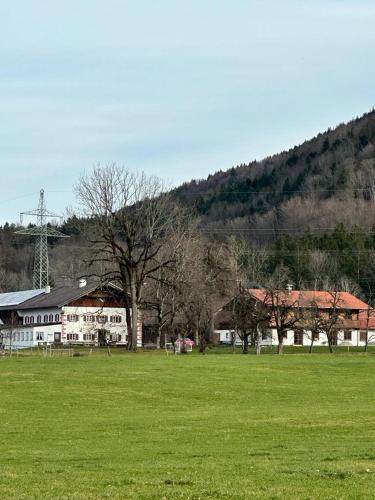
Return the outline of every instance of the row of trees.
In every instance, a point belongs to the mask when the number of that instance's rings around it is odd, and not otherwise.
[[[52,249],[55,264],[53,269],[57,276],[59,266],[68,277],[93,276],[100,278],[103,284],[111,282],[119,285],[126,305],[128,330],[131,334],[129,348],[136,351],[138,326],[142,313],[144,322],[149,321],[159,339],[168,336],[173,342],[178,336],[194,338],[203,352],[213,329],[213,314],[224,304],[236,296],[236,322],[243,338],[245,352],[251,337],[258,339],[263,327],[269,319],[269,304],[266,312],[260,304],[250,304],[243,290],[249,286],[265,287],[274,309],[273,318],[277,326],[281,352],[285,330],[298,325],[298,321],[290,318],[290,311],[275,294],[291,280],[299,287],[343,289],[342,282],[323,283],[329,265],[328,260],[315,255],[314,264],[308,271],[315,280],[314,286],[301,278],[305,252],[300,253],[298,262],[288,257],[294,254],[295,239],[310,250],[317,241],[309,234],[294,239],[285,237],[277,239],[272,248],[253,247],[247,240],[231,237],[225,240],[205,237],[199,229],[200,222],[190,210],[178,202],[158,178],[133,173],[114,164],[103,168],[98,166],[82,177],[75,188],[81,207],[81,213],[70,217],[63,229],[73,236],[66,245],[54,245]],[[324,243],[327,249],[336,243],[342,245],[350,239],[342,229]],[[363,235],[362,242],[367,249],[371,245],[370,237]],[[12,232],[12,228],[7,227],[5,232]],[[346,288],[352,285],[348,280]]]
[[[310,342],[309,353],[313,351],[314,343],[322,334],[326,336],[330,352],[332,353],[340,332],[346,329],[347,319],[345,315],[341,293],[337,291],[329,291],[329,301],[323,306],[313,299],[309,302],[304,299],[303,293],[294,296],[271,282],[256,299],[245,289],[240,290],[230,304],[234,329],[243,343],[243,352],[247,354],[250,338],[252,345],[256,347],[256,353],[260,354],[261,339],[270,335],[270,327],[276,328],[278,343],[278,353],[283,354],[284,340],[291,329],[302,338],[305,334]],[[370,318],[374,316],[372,308],[368,308],[365,312],[366,334],[365,350],[367,350],[368,342],[373,339],[368,334]]]
[[[363,226],[371,226],[374,216],[375,114],[373,110],[361,118],[326,132],[292,149],[262,160],[239,165],[224,172],[218,172],[204,180],[189,182],[176,189],[176,195],[186,203],[194,204],[206,222],[221,228],[232,224],[238,228],[248,227],[250,219],[253,228],[258,229],[271,228],[280,229],[295,228],[302,230],[309,226],[327,228],[333,227],[340,222],[352,224],[353,207],[357,208],[358,219]],[[260,237],[263,241],[270,241],[273,236],[262,232],[252,238]]]
[[[142,174],[135,174],[115,164],[104,168],[96,167],[89,174],[82,177],[76,189],[84,217],[87,240],[90,244],[90,254],[87,260],[93,276],[101,277],[102,282],[116,283],[124,291],[123,300],[126,305],[128,330],[131,334],[129,345],[130,350],[137,350],[138,325],[143,312],[157,329],[159,338],[168,335],[173,342],[179,336],[193,335],[202,350],[212,330],[213,314],[219,303],[234,292],[231,282],[232,260],[226,245],[209,243],[197,231],[196,222],[190,211],[178,204],[159,179]]]
[[[214,312],[232,299],[232,318],[244,345],[244,352],[248,351],[249,337],[260,351],[260,335],[271,321],[276,329],[278,338],[278,351],[282,353],[285,334],[289,330],[309,332],[312,350],[314,341],[319,333],[325,332],[330,350],[332,350],[337,332],[343,328],[339,292],[332,292],[329,314],[322,314],[318,304],[300,305],[297,299],[291,302],[290,297],[284,290],[292,272],[279,262],[270,274],[268,255],[259,251],[254,252],[245,240],[231,237],[226,242],[210,241],[197,231],[198,222],[187,208],[179,205],[158,178],[132,173],[115,164],[104,168],[97,167],[81,179],[76,189],[83,211],[87,239],[90,243],[90,254],[88,260],[92,275],[99,276],[102,282],[117,283],[124,292],[123,298],[126,305],[128,330],[131,334],[129,348],[136,351],[139,316],[144,313],[143,321],[152,323],[159,339],[167,335],[173,342],[179,337],[193,337],[203,352],[213,330]],[[249,285],[263,287],[266,291],[262,300],[254,301],[245,291]]]

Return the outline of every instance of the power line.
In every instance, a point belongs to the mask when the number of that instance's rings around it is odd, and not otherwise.
[[[353,192],[371,193],[375,191],[375,186],[373,187],[354,188],[346,189],[342,188],[342,189],[335,188],[329,189],[299,190],[234,190],[226,191],[222,190],[218,190],[193,192],[182,192],[176,193],[182,196],[193,196],[191,197],[206,195],[236,194],[293,194],[297,193],[302,194],[332,193],[341,192],[349,194]]]
[[[333,228],[307,228],[303,229],[294,227],[295,228],[199,228],[199,231],[206,233],[235,233],[248,232],[281,233],[286,233],[297,232],[304,236],[309,235],[309,232],[333,232],[337,230],[337,227]],[[349,230],[345,229],[346,234],[357,234],[357,232],[361,232],[363,234],[375,234],[375,229],[370,229],[358,227],[358,230]]]
[[[28,192],[30,193],[25,193],[25,194],[10,198],[6,199],[2,199],[0,200],[0,204],[5,204],[22,199],[34,196],[36,194],[33,192]],[[71,193],[71,191],[65,190],[54,190],[52,191],[48,191],[51,193],[60,193],[58,194],[65,193]]]

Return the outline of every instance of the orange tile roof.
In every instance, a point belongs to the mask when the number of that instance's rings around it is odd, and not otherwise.
[[[312,304],[316,304],[318,308],[324,309],[328,309],[332,308],[333,298],[332,292],[326,291],[294,290],[290,292],[282,290],[280,292],[280,299],[290,305],[298,304],[301,307],[312,307]],[[364,302],[348,292],[337,292],[337,307],[341,309],[367,310],[369,306]],[[249,292],[256,300],[270,302],[265,289],[248,289]]]
[[[367,328],[373,330],[375,329],[375,309],[371,308],[370,309],[369,316],[367,310],[366,311],[362,311],[359,313],[360,327],[361,330],[366,330]]]

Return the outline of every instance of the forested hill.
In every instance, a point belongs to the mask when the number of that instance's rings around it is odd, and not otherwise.
[[[229,236],[245,237],[248,241],[254,270],[260,266],[264,275],[271,274],[280,265],[286,266],[290,274],[290,280],[298,287],[328,288],[334,285],[344,289],[343,278],[370,297],[375,298],[375,270],[372,265],[375,260],[375,111],[320,135],[291,150],[260,161],[240,165],[225,172],[218,172],[201,181],[193,181],[175,189],[174,194],[184,203],[194,206],[199,216],[199,227],[209,238],[227,241]],[[6,224],[0,228],[0,291],[25,289],[31,286],[34,249],[34,242],[28,237],[15,235],[18,226]],[[66,240],[50,241],[50,271],[52,284],[74,280],[88,272],[85,266],[85,252],[91,252],[81,231],[82,223],[74,216],[65,221],[61,230],[72,237]]]
[[[316,137],[294,148],[263,160],[237,166],[224,172],[220,171],[210,176],[205,180],[193,181],[185,184],[175,190],[177,197],[184,202],[195,206],[197,211],[202,217],[203,226],[218,229],[230,228],[240,230],[244,228],[264,229],[268,228],[296,230],[310,228],[329,229],[342,222],[348,228],[354,224],[366,227],[375,223],[373,207],[375,195],[375,110],[361,117],[320,134]]]

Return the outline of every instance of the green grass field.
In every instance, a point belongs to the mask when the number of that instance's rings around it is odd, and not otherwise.
[[[89,356],[48,358],[24,356],[0,359],[1,443],[0,498],[58,498],[65,499],[110,498],[200,499],[211,498],[295,498],[302,499],[375,498],[375,356],[371,354],[309,355],[305,354],[249,356],[225,354],[167,356],[163,353],[115,354],[109,359],[102,351]]]

